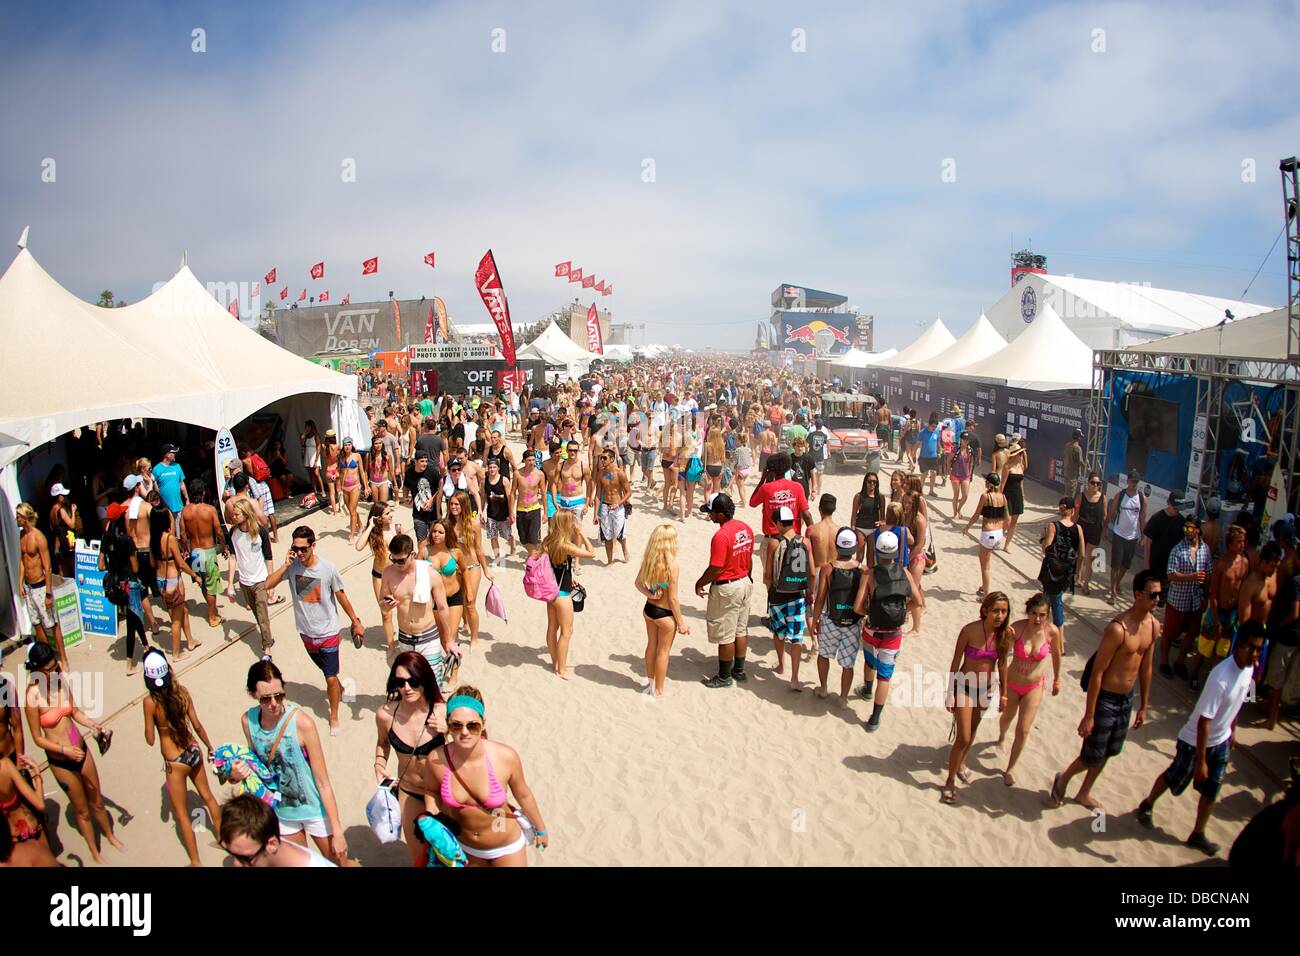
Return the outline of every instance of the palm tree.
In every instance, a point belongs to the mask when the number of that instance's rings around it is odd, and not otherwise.
[[[100,294],[97,305],[101,307],[108,308],[114,307],[114,295],[111,290],[105,289]]]

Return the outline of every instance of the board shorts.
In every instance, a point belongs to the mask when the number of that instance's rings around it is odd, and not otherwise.
[[[625,508],[621,505],[600,504],[599,519],[600,542],[624,541],[627,520]]]
[[[56,624],[53,606],[47,607],[45,603],[46,591],[44,583],[35,586],[27,584],[23,586],[25,607],[29,616],[34,624],[39,623],[45,630],[52,630]]]
[[[1080,758],[1083,765],[1091,770],[1101,767],[1108,758],[1118,755],[1122,750],[1130,724],[1132,711],[1132,696],[1101,690],[1096,706],[1092,731],[1083,741]]]
[[[1200,634],[1197,638],[1197,651],[1200,656],[1207,658],[1226,658],[1231,653],[1237,631],[1237,608],[1227,610],[1221,609],[1217,612],[1217,619],[1213,612],[1207,609],[1202,616]],[[1223,625],[1223,635],[1216,640],[1212,635],[1216,624]]]
[[[1122,572],[1128,570],[1136,554],[1138,539],[1127,539],[1118,534],[1112,529],[1110,534],[1111,542],[1111,560],[1112,568],[1118,569]]]
[[[861,622],[848,625],[835,624],[827,613],[822,613],[818,638],[818,656],[826,658],[833,658],[840,667],[851,670],[856,664],[857,656],[861,648]]]
[[[516,528],[521,542],[526,545],[536,545],[541,543],[542,510],[540,505],[529,509],[516,509]]]
[[[1230,746],[1228,741],[1206,748],[1206,759],[1208,770],[1207,780],[1195,783],[1196,747],[1178,738],[1176,742],[1176,753],[1172,763],[1162,776],[1174,796],[1180,796],[1190,783],[1197,792],[1212,800],[1217,798],[1229,762]]]
[[[586,506],[586,500],[585,495],[571,496],[555,495],[555,504],[557,509],[563,509],[571,512],[580,515]]]
[[[800,597],[789,601],[771,602],[769,599],[768,610],[771,630],[774,638],[793,644],[802,644],[806,630],[806,598]]]
[[[191,568],[199,575],[202,591],[205,596],[218,594],[222,591],[221,580],[221,570],[217,555],[217,548],[194,549],[191,556]]]
[[[1296,659],[1300,646],[1286,646],[1273,641],[1269,651],[1269,658],[1265,670],[1264,684],[1275,690],[1280,689],[1282,693],[1282,703],[1287,706],[1300,695],[1300,660]]]
[[[720,583],[716,582],[709,588],[706,612],[708,642],[719,645],[732,644],[739,637],[747,635],[749,608],[753,585],[749,578],[740,578],[735,580]]]
[[[875,671],[879,680],[891,681],[902,644],[902,629],[875,631],[866,625],[862,634],[862,648],[866,666]]]
[[[303,634],[299,635],[310,658],[326,678],[338,676],[339,670],[339,650],[341,633],[323,637],[315,637]]]
[[[939,457],[921,457],[919,460],[919,468],[922,473],[929,471],[938,471]]]
[[[502,537],[508,541],[513,541],[513,530],[508,520],[501,521],[488,517],[486,520],[486,524],[489,540],[496,540]]]
[[[650,472],[654,469],[656,452],[654,449],[643,449],[639,452],[641,469],[646,472]]]

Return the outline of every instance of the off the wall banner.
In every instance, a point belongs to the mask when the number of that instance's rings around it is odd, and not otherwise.
[[[598,314],[595,304],[593,302],[588,311],[586,318],[587,350],[594,354],[603,355],[603,345]]]
[[[489,248],[476,268],[475,285],[497,328],[501,341],[503,354],[508,365],[512,367],[516,364],[515,346],[508,304],[492,252]]]

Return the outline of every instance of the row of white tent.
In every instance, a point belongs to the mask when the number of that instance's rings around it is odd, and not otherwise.
[[[539,359],[551,366],[561,366],[564,370],[564,377],[576,379],[587,371],[596,360],[626,362],[633,360],[638,354],[656,360],[672,352],[670,347],[662,345],[649,345],[636,348],[623,344],[605,345],[603,354],[591,353],[573,340],[561,330],[555,322],[551,322],[535,340],[518,352],[518,359]]]
[[[873,366],[914,372],[980,380],[1036,391],[1091,388],[1093,378],[1093,350],[1068,328],[1050,304],[1044,304],[1031,323],[1009,343],[997,332],[984,314],[959,338],[953,336],[941,320],[937,319],[904,349],[872,354],[853,351],[832,361],[831,365],[858,369]]]

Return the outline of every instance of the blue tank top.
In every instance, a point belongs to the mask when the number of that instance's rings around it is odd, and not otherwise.
[[[270,731],[262,729],[259,720],[259,707],[255,706],[246,713],[253,751],[265,762],[285,720],[289,721],[269,768],[278,776],[278,788],[283,798],[276,807],[277,818],[293,822],[326,818],[310,763],[299,739],[295,716],[299,708],[289,707],[280,721]]]
[[[899,545],[899,553],[898,562],[901,567],[908,568],[910,561],[910,549],[908,543],[908,529],[904,526],[894,526],[890,530],[897,538]]]

